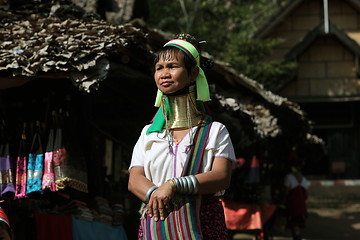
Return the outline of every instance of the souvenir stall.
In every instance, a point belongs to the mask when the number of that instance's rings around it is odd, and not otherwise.
[[[51,83],[40,80],[34,80],[22,86],[1,90],[0,94],[1,104],[0,148],[1,156],[0,162],[1,174],[0,196],[3,201],[0,206],[6,211],[17,239],[59,239],[128,239],[123,225],[124,209],[124,195],[115,196],[109,194],[109,190],[105,191],[107,182],[102,179],[105,175],[100,169],[105,165],[103,159],[113,160],[111,156],[106,156],[106,137],[91,127],[86,119],[87,115],[85,97],[70,81],[52,79]],[[95,147],[94,140],[103,142]],[[96,184],[102,185],[97,189]]]
[[[0,47],[0,109],[1,131],[1,170],[2,187],[0,197],[4,202],[0,205],[7,211],[17,239],[49,239],[71,239],[70,234],[75,239],[92,239],[88,234],[97,239],[122,239],[137,228],[137,210],[139,204],[127,191],[127,170],[131,146],[135,143],[139,129],[149,117],[136,119],[130,117],[136,104],[130,106],[122,103],[127,103],[132,96],[127,95],[121,80],[127,79],[129,85],[134,84],[128,80],[143,78],[144,73],[136,74],[140,62],[151,63],[148,57],[153,55],[145,48],[145,34],[131,25],[116,26],[86,13],[80,8],[65,1],[61,2],[62,6],[54,8],[50,1],[40,3],[36,2],[29,2],[26,8],[15,6],[8,8],[0,8],[0,32],[2,43]],[[100,85],[115,67],[112,85]],[[123,222],[124,214],[128,220],[136,215],[136,220]],[[111,65],[110,55],[118,61]],[[63,221],[67,223],[60,226],[58,221]],[[65,231],[68,235],[56,234]],[[143,71],[149,71],[146,64]],[[133,65],[129,69],[123,65]],[[143,95],[139,91],[139,98]]]

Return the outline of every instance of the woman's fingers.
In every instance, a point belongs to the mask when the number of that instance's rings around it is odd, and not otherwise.
[[[166,218],[167,214],[167,209],[166,211],[165,206],[161,200],[159,203],[159,208],[158,208],[160,216],[160,220],[164,220]]]
[[[147,212],[149,216],[154,218],[155,221],[162,220],[163,220],[168,216],[171,211],[171,200],[170,200],[173,195],[172,188],[170,184],[164,184],[153,192],[150,198],[150,200],[148,204],[148,212]]]
[[[166,206],[162,201],[158,201],[154,200],[150,202],[149,203],[148,212],[147,212],[149,216],[154,218],[155,221],[161,220],[165,220],[165,219],[169,214],[171,211],[164,206]]]
[[[149,202],[148,209],[148,214],[150,217],[154,217],[154,219],[156,218],[157,220],[158,214],[158,205],[156,200],[152,198],[151,198]]]

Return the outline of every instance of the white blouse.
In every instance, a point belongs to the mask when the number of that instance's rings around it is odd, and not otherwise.
[[[181,176],[182,171],[187,158],[193,137],[196,131],[196,126],[190,129],[189,131],[179,143],[175,144],[171,135],[166,135],[166,131],[164,130],[160,133],[151,133],[146,136],[146,131],[150,125],[146,125],[143,129],[139,138],[134,148],[131,163],[129,169],[133,167],[144,167],[145,176],[156,185],[159,186],[163,183],[172,178]],[[202,165],[201,172],[207,172],[211,170],[212,165],[214,158],[225,158],[235,162],[235,155],[232,143],[228,132],[225,126],[218,122],[213,122],[210,130],[209,137],[206,143],[205,151]],[[172,144],[168,142],[173,142]]]
[[[284,185],[289,188],[292,189],[300,185],[306,189],[308,189],[309,185],[309,183],[307,179],[303,176],[302,177],[301,182],[299,182],[293,173],[288,173],[285,177],[284,181]]]

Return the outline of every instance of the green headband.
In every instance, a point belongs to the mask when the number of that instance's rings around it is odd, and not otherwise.
[[[184,40],[180,39],[173,39],[166,43],[164,46],[172,46],[177,48],[181,50],[196,60],[196,65],[199,69],[199,73],[196,80],[197,98],[197,100],[202,101],[210,101],[210,94],[208,85],[206,77],[201,67],[200,66],[200,57],[199,53],[195,47],[190,43]],[[160,107],[163,94],[158,88],[155,104],[155,106]]]

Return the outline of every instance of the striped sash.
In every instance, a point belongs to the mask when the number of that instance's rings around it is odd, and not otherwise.
[[[143,232],[142,239],[151,240],[169,240],[167,239],[176,240],[195,240],[202,239],[200,220],[201,195],[194,196],[176,195],[173,200],[173,210],[164,221],[154,221],[152,217],[146,216],[141,219],[141,225]],[[194,175],[200,172],[206,144],[209,134],[211,126],[211,118],[207,117],[197,129],[194,139],[194,143],[191,148],[190,153],[181,176]],[[146,211],[146,205],[143,204],[141,211]]]

